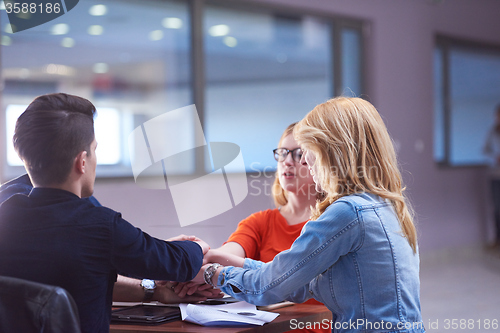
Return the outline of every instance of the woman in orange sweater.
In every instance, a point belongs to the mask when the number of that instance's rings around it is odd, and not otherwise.
[[[236,230],[218,250],[245,258],[249,258],[266,262],[272,261],[279,252],[289,249],[295,240],[299,236],[303,226],[309,220],[311,213],[311,207],[315,206],[317,199],[322,195],[315,190],[315,184],[306,163],[301,163],[302,152],[292,133],[296,123],[289,125],[282,135],[277,148],[273,151],[275,159],[278,163],[275,179],[272,188],[273,199],[277,208],[255,213],[240,222]],[[318,330],[294,330],[293,332],[324,332],[320,329]],[[312,298],[305,304],[322,304]]]
[[[304,224],[310,219],[311,207],[315,205],[318,194],[315,189],[315,185],[306,164],[301,163],[302,151],[292,135],[293,129],[296,123],[289,125],[282,135],[277,148],[273,151],[275,159],[278,163],[275,179],[272,188],[273,199],[277,208],[255,213],[240,222],[236,230],[219,250],[242,257],[246,257],[266,262],[272,261],[276,254],[284,250],[289,249],[294,240],[298,237]]]

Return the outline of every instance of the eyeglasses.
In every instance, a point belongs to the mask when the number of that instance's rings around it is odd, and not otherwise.
[[[299,148],[298,148],[291,150],[284,148],[277,148],[273,150],[275,160],[279,162],[283,162],[287,157],[290,152],[292,155],[292,159],[299,164],[303,155],[303,151]]]

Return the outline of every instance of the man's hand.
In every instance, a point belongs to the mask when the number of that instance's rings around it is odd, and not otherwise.
[[[204,301],[209,298],[220,298],[224,296],[219,289],[213,289],[207,285],[202,286],[190,294],[182,293],[184,294],[176,294],[175,289],[180,283],[165,281],[156,281],[157,287],[155,291],[155,299],[163,303],[180,303],[193,302]]]
[[[204,255],[210,250],[210,246],[204,241],[197,237],[193,235],[188,236],[183,234],[167,239],[166,241],[183,241],[187,240],[192,241],[198,244],[202,249],[203,255]]]
[[[197,243],[202,249],[203,255],[204,255],[210,250],[210,246],[207,243],[200,239],[197,240],[193,242]]]
[[[173,289],[173,290],[181,299],[185,299],[186,297],[190,297],[193,295],[201,295],[205,296],[209,298],[219,298],[223,297],[223,293],[218,289],[213,289],[210,285],[206,284],[200,284],[192,282],[185,282],[183,283],[177,283]]]
[[[206,290],[213,287],[205,283],[204,276],[205,269],[210,265],[208,264],[202,266],[200,270],[194,279],[188,282],[182,283],[177,284],[174,289],[175,293],[180,297],[184,297],[187,295],[192,295],[199,290]]]
[[[172,237],[166,240],[167,241],[183,241],[187,240],[192,241],[199,241],[200,239],[193,235],[189,235],[180,234],[180,235]]]
[[[184,293],[179,296],[174,290],[174,288],[177,284],[177,282],[162,281],[155,281],[156,285],[153,296],[152,301],[158,301],[164,303],[196,302],[205,300],[208,298],[218,298],[223,296],[218,289],[213,289],[208,285],[195,290],[188,295]],[[113,301],[124,302],[141,302],[144,298],[144,291],[141,285],[141,280],[131,278],[119,275],[115,284],[113,291]]]

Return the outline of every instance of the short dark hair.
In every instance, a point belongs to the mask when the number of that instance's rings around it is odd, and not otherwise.
[[[37,97],[17,120],[13,140],[15,150],[23,161],[33,181],[40,185],[61,184],[67,179],[76,156],[84,150],[91,155],[90,146],[94,139],[94,127],[93,120],[96,110],[93,104],[86,99],[76,96],[63,93],[54,93]]]

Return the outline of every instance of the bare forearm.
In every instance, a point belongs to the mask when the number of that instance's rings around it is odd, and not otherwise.
[[[216,250],[235,255],[239,257],[245,258],[246,254],[245,250],[239,243],[235,242],[227,242]]]
[[[174,287],[177,283],[166,281],[156,281],[156,287],[151,301],[157,301],[163,303],[170,304],[168,303],[195,302],[203,301],[209,298],[218,298],[223,296],[218,289],[206,288],[199,288],[187,296],[185,295],[180,296],[175,293]],[[113,295],[113,301],[124,302],[142,302],[145,297],[145,292],[141,285],[141,280],[134,279],[122,276],[118,276],[117,282],[115,284]]]
[[[122,302],[142,302],[144,298],[145,294],[143,289],[141,286],[141,280],[130,278],[123,276],[119,275],[116,282],[114,286],[113,295],[113,301]],[[155,299],[155,294],[152,298]]]
[[[209,262],[218,263],[224,266],[230,266],[243,267],[245,259],[239,256],[219,250],[211,250],[206,254],[206,258]]]

